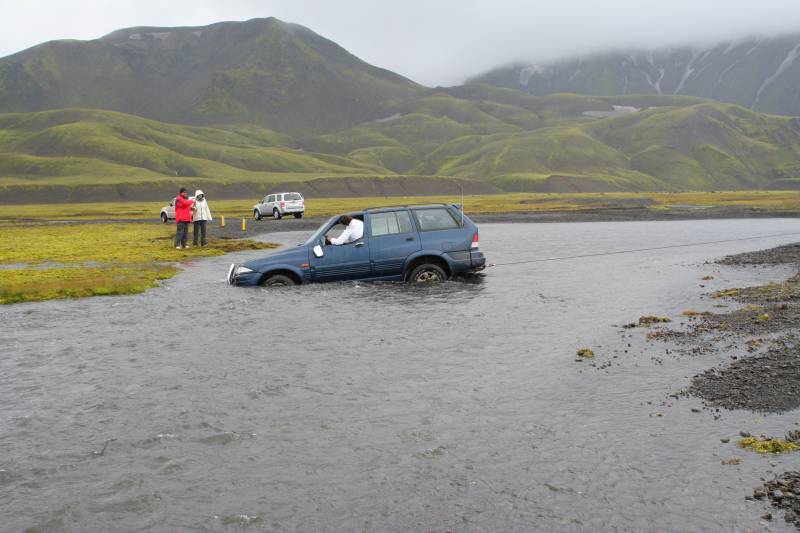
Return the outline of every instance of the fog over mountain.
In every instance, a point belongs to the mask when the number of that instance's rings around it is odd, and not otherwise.
[[[470,81],[474,83],[486,83],[525,91],[538,96],[556,93],[572,93],[605,96],[633,94],[686,95],[707,98],[732,103],[763,112],[796,116],[800,115],[800,34],[771,38],[747,38],[721,42],[708,46],[693,46],[669,47],[653,50],[630,50],[604,53],[544,63],[522,63],[500,67]]]
[[[608,0],[600,3],[588,0],[549,0],[530,2],[515,0],[480,1],[412,0],[401,2],[358,0],[323,1],[263,0],[191,1],[115,0],[31,0],[6,4],[0,24],[0,57],[52,39],[94,39],[123,27],[146,26],[196,26],[222,21],[272,16],[309,27],[370,63],[379,65],[428,86],[460,84],[464,79],[509,63],[539,63],[621,49],[653,49],[691,45],[708,46],[730,39],[738,39],[753,35],[773,36],[800,31],[800,2],[793,0],[670,0]]]

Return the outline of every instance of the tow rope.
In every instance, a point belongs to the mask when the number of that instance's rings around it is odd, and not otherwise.
[[[653,247],[604,252],[557,257],[553,257],[488,264],[487,267],[492,267],[516,265],[521,264],[545,262],[615,255],[639,252],[661,250],[715,244],[744,241],[758,239],[800,235],[800,232],[786,233],[755,236],[739,238],[681,244]]]

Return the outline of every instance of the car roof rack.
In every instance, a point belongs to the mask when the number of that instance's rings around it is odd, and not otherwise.
[[[442,202],[440,203],[416,204],[405,204],[370,207],[363,210],[364,212],[380,210],[386,209],[409,208],[434,207],[442,206],[449,207],[456,204],[451,204]]]

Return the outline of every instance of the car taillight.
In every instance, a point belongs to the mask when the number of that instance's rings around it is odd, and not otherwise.
[[[285,207],[285,205],[286,205],[284,201],[282,201],[279,203],[280,207]]]
[[[477,230],[476,230],[473,236],[471,246],[472,249],[476,249],[479,248],[479,234]]]

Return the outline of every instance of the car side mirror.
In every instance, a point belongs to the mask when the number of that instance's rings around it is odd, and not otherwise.
[[[323,257],[324,254],[323,249],[321,245],[318,244],[313,247],[313,253],[315,257],[319,258]]]

